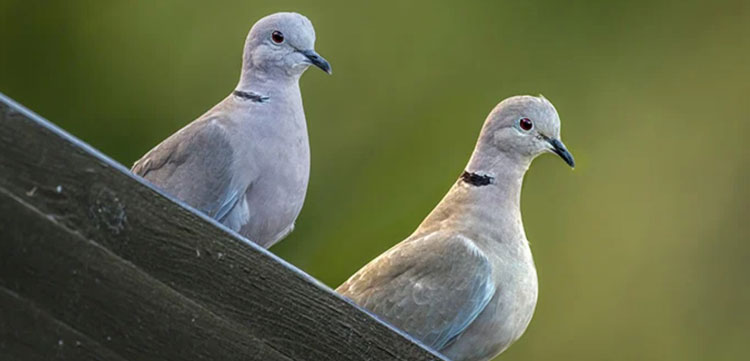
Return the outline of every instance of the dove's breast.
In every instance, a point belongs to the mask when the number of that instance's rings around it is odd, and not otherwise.
[[[302,209],[308,184],[310,169],[310,152],[306,121],[299,95],[287,99],[271,97],[268,102],[255,105],[252,110],[255,114],[248,114],[248,118],[243,124],[243,132],[249,133],[247,138],[254,141],[237,145],[249,151],[240,153],[247,154],[246,158],[239,161],[247,162],[248,177],[253,179],[246,192],[245,197],[248,209],[245,223],[240,229],[240,233],[264,247],[269,247],[289,233],[294,228],[294,222]],[[264,116],[256,117],[257,113],[268,113]],[[260,121],[256,119],[273,119],[273,121]]]

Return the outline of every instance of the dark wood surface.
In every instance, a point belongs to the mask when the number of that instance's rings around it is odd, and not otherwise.
[[[60,359],[83,360],[441,360],[440,356],[418,345],[407,336],[381,322],[303,272],[157,190],[132,174],[125,168],[0,94],[0,355],[3,360],[39,360]]]

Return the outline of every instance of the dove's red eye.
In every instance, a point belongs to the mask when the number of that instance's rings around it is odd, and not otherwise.
[[[271,36],[272,40],[276,43],[279,44],[283,42],[284,40],[284,35],[279,31],[274,31]]]
[[[519,121],[519,127],[525,131],[529,131],[533,128],[533,124],[531,120],[528,118],[521,118]]]

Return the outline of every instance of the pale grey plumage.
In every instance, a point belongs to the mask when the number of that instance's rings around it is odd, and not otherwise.
[[[499,354],[522,335],[531,319],[537,298],[537,281],[535,268],[521,220],[520,195],[523,177],[533,158],[546,151],[556,152],[572,166],[573,158],[559,139],[559,118],[552,104],[542,97],[520,96],[506,99],[495,108],[486,120],[475,149],[464,173],[444,198],[412,235],[369,263],[336,290],[454,360],[487,360]],[[524,117],[531,120],[533,129],[525,130],[519,123]]]
[[[132,171],[181,200],[210,216],[262,246],[269,247],[290,232],[303,204],[308,182],[310,157],[306,121],[298,81],[309,65],[315,65],[330,73],[330,65],[314,51],[315,34],[311,23],[306,17],[295,13],[276,13],[259,20],[250,30],[245,43],[241,76],[235,91],[206,113],[159,144],[134,164]]]

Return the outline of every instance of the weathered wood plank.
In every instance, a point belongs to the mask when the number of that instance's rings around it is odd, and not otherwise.
[[[46,217],[30,206],[14,198],[0,187],[0,229],[4,229],[0,252],[5,258],[0,264],[0,286],[25,298],[44,309],[61,322],[81,330],[86,336],[128,359],[137,360],[146,358],[162,360],[215,360],[219,354],[222,360],[290,360],[254,337],[241,325],[216,316],[97,244],[66,228],[51,218]]]
[[[163,312],[178,312],[165,307],[166,299],[181,303],[193,303],[216,317],[238,326],[238,331],[292,359],[309,360],[439,360],[439,356],[424,349],[404,335],[374,318],[304,273],[204,216],[189,209],[129,173],[125,168],[0,95],[0,188],[19,204],[25,204],[54,225],[106,252],[108,262],[141,277],[134,284],[154,282],[163,286],[153,288],[159,295],[147,303],[152,310],[161,308]],[[134,306],[123,303],[103,320],[80,327],[73,322],[69,323],[84,333],[118,323]],[[40,235],[39,245],[58,244],[50,247],[74,260],[83,249],[59,247],[63,239],[51,230]],[[63,287],[45,281],[46,274],[27,273],[23,282],[57,288]],[[75,312],[75,308],[100,306],[105,299],[92,298],[87,303],[67,304],[58,312]],[[3,241],[12,234],[19,225],[5,223],[0,230]],[[33,258],[26,266],[34,269],[50,259]],[[117,330],[123,337],[135,331],[121,322]],[[176,348],[186,346],[174,340],[158,346]],[[148,334],[159,331],[140,327],[137,332]],[[111,290],[99,285],[90,285],[105,294]],[[116,291],[110,294],[110,302],[119,302]],[[182,324],[165,321],[169,327],[187,327]],[[0,274],[0,280],[7,280],[8,268]],[[215,325],[204,325],[208,329],[224,332]],[[0,262],[11,256],[3,251]],[[101,263],[102,270],[113,270]]]

